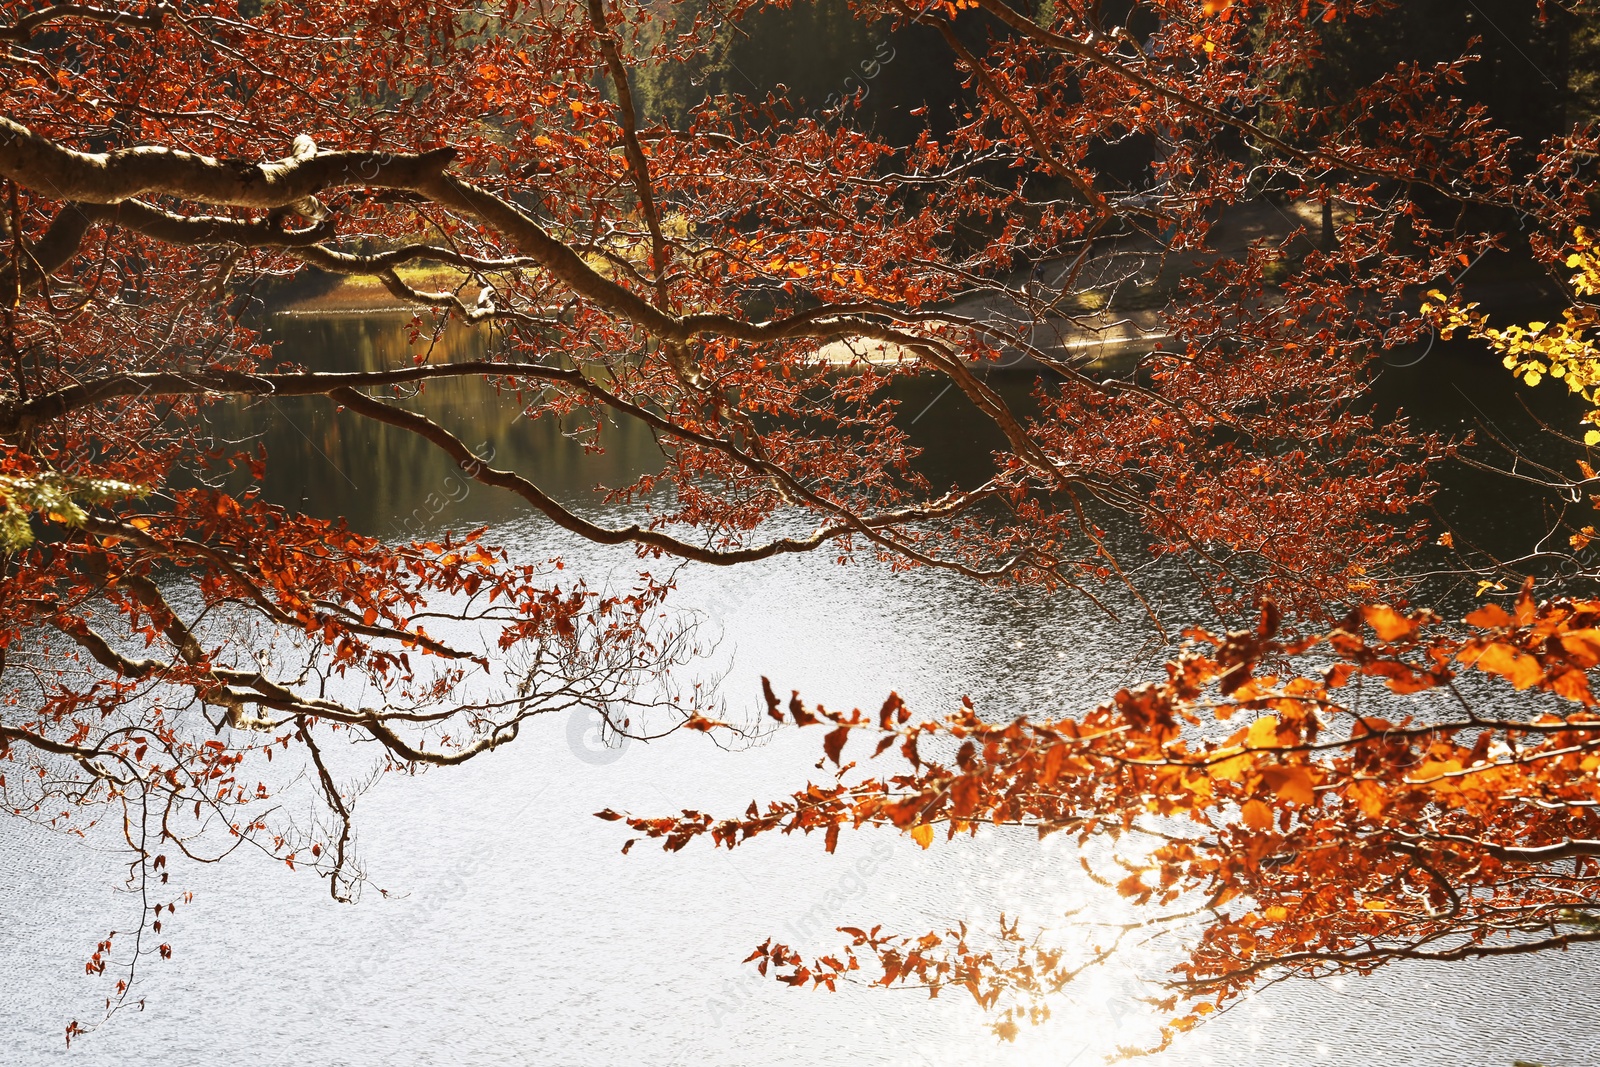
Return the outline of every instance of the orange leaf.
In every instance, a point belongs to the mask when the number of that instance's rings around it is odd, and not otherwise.
[[[1314,802],[1316,779],[1309,767],[1302,766],[1282,766],[1269,768],[1263,772],[1263,782],[1279,799],[1292,806],[1303,806]]]
[[[1412,770],[1410,775],[1411,781],[1426,782],[1437,791],[1453,791],[1459,788],[1457,780],[1446,776],[1460,772],[1462,768],[1460,760],[1428,760]]]
[[[1543,679],[1543,671],[1537,659],[1505,643],[1497,642],[1486,647],[1477,658],[1475,665],[1482,671],[1503,676],[1518,690],[1531,687]]]
[[[1247,742],[1251,748],[1258,748],[1276,747],[1277,742],[1278,720],[1275,716],[1269,715],[1256,720],[1248,730]]]
[[[1363,617],[1382,641],[1390,642],[1413,635],[1416,630],[1416,624],[1394,609],[1386,605],[1370,605],[1362,608]]]
[[[1538,606],[1533,596],[1533,579],[1530,575],[1525,581],[1519,593],[1516,605],[1517,624],[1525,626],[1532,624],[1536,619],[1538,612]]]
[[[920,824],[911,830],[911,837],[921,848],[927,849],[931,846],[934,834],[933,827],[928,824]]]
[[[1357,804],[1365,815],[1371,818],[1378,818],[1383,814],[1387,795],[1383,787],[1376,782],[1368,780],[1355,781],[1346,792]]]
[[[823,745],[826,756],[839,766],[842,750],[849,736],[850,731],[848,727],[841,726],[824,737]]]
[[[1589,628],[1560,634],[1558,639],[1569,657],[1581,666],[1587,668],[1600,664],[1600,629]]]
[[[1242,820],[1247,827],[1254,830],[1267,830],[1271,828],[1273,821],[1273,812],[1271,807],[1261,800],[1252,800],[1245,803],[1241,809]]]
[[[1066,746],[1058,743],[1050,747],[1045,756],[1039,777],[1039,781],[1042,786],[1048,787],[1053,784],[1059,775],[1067,755]]]
[[[979,788],[977,780],[973,777],[964,775],[954,780],[950,785],[951,811],[953,815],[965,818],[976,809],[979,797]]]
[[[1585,672],[1574,668],[1566,670],[1550,680],[1550,688],[1563,698],[1591,706],[1595,704],[1595,699],[1589,686]]]
[[[1209,767],[1209,773],[1215,779],[1227,781],[1238,781],[1242,780],[1253,764],[1255,757],[1247,753],[1221,761]]]
[[[1503,608],[1494,604],[1486,604],[1466,616],[1464,621],[1470,625],[1486,628],[1507,627],[1513,625],[1513,619]]]

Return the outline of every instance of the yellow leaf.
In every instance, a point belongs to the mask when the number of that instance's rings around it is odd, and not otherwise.
[[[1435,790],[1448,791],[1458,788],[1456,780],[1443,777],[1463,770],[1460,761],[1454,759],[1442,761],[1432,760],[1424,762],[1412,771],[1410,780],[1416,782],[1428,782]]]
[[[1248,745],[1253,748],[1275,747],[1277,740],[1278,720],[1275,716],[1269,715],[1256,720],[1250,727],[1247,739]]]
[[[930,848],[933,841],[934,834],[933,827],[928,824],[920,824],[911,830],[910,836],[921,848],[926,849]]]
[[[1247,753],[1223,760],[1209,768],[1209,772],[1213,778],[1226,781],[1240,781],[1252,766],[1255,758]]]

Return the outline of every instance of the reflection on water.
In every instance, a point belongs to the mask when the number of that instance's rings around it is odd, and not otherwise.
[[[463,524],[507,522],[526,514],[526,505],[509,494],[464,484],[449,460],[420,438],[396,428],[340,414],[323,398],[282,398],[214,408],[207,415],[219,436],[236,441],[259,435],[270,456],[265,496],[323,517],[345,516],[357,530],[385,536]],[[1507,374],[1497,358],[1469,342],[1431,343],[1387,357],[1379,377],[1376,401],[1385,412],[1399,410],[1423,429],[1478,443],[1470,454],[1480,460],[1539,477],[1538,463],[1559,474],[1573,474],[1585,451],[1573,441],[1583,404],[1552,380],[1533,390]],[[650,431],[631,419],[595,425],[522,418],[516,398],[496,395],[480,379],[428,383],[410,402],[502,467],[537,472],[541,486],[568,506],[599,508],[596,487],[617,487],[661,466],[662,456]],[[435,361],[484,358],[492,347],[490,331],[454,327],[436,340],[410,341],[404,314],[330,317],[279,317],[272,328],[282,358],[326,370],[365,370],[409,366],[415,353],[431,345]],[[1521,556],[1560,517],[1559,498],[1529,482],[1495,476],[1458,462],[1441,467],[1437,519],[1498,560]],[[938,378],[897,382],[898,417],[925,451],[917,466],[938,486],[975,484],[988,475],[990,451],[1004,443],[990,422],[974,416],[963,395]],[[1028,410],[1032,375],[996,368],[988,379],[1019,410]],[[1513,443],[1522,455],[1514,458],[1498,441]],[[580,441],[600,444],[587,452]]]
[[[206,416],[219,440],[260,440],[269,455],[264,496],[321,517],[344,517],[359,531],[384,536],[452,524],[504,522],[527,513],[526,505],[513,495],[476,486],[464,487],[454,465],[433,446],[405,430],[338,413],[333,402],[317,397],[286,397],[213,407]],[[525,419],[515,396],[495,394],[481,379],[436,381],[392,394],[451,430],[497,466],[536,473],[540,486],[567,506],[600,507],[596,487],[615,488],[662,467],[662,454],[651,431],[636,420],[559,422],[553,418]],[[351,316],[277,318],[270,332],[282,359],[321,370],[354,371],[407,367],[425,349],[435,363],[487,358],[494,343],[490,331],[454,326],[437,339],[409,340],[406,315]],[[925,453],[918,466],[942,485],[977,484],[991,473],[990,455],[1004,440],[988,421],[972,418],[969,401],[945,382],[930,379],[896,384],[902,420],[915,426]],[[1030,379],[997,373],[995,383],[1015,405],[1026,406]]]
[[[731,812],[815,773],[816,739],[782,731],[765,748],[728,754],[697,736],[632,747],[601,760],[559,720],[464,768],[381,784],[357,808],[362,849],[377,892],[355,907],[334,906],[316,879],[250,858],[181,874],[196,902],[168,919],[175,957],[144,972],[148,1012],[125,1014],[64,1053],[60,1034],[68,1017],[89,1018],[106,987],[81,975],[85,948],[138,911],[133,899],[115,893],[117,855],[0,822],[0,895],[8,917],[0,937],[0,1064],[206,1063],[222,1058],[275,1067],[412,1064],[555,1065],[1101,1065],[1118,1046],[1149,1039],[1152,1017],[1136,972],[1122,962],[1072,990],[1050,1023],[999,1046],[956,993],[931,1003],[915,991],[796,992],[761,979],[738,961],[768,935],[814,951],[832,948],[839,923],[918,931],[956,921],[991,922],[1001,910],[1034,925],[1114,918],[1117,901],[1082,878],[1071,842],[1001,833],[920,850],[899,834],[846,835],[832,856],[816,840],[764,839],[734,852],[618,853],[623,834],[590,816],[602,807],[663,813],[685,807]],[[978,589],[947,575],[837,566],[821,556],[772,560],[732,570],[688,566],[679,573],[681,604],[707,612],[724,629],[728,696],[743,703],[763,674],[831,705],[877,706],[890,685],[930,712],[969,692],[984,709],[1045,714],[1076,707],[1149,672],[1160,649],[1070,598]],[[1310,1065],[1593,1064],[1600,1031],[1587,991],[1600,957],[1583,950],[1536,959],[1386,971],[1374,979],[1272,988],[1151,1061],[1152,1067]],[[563,552],[579,573],[632,573],[641,564],[628,549],[579,544],[488,488],[449,489],[452,467],[409,434],[340,417],[324,401],[266,402],[270,496],[384,535],[488,522],[496,539],[527,559]],[[485,402],[482,383],[434,384],[420,400],[429,414],[576,502],[598,483],[617,485],[657,460],[648,434],[608,427],[604,456],[586,456],[551,423],[519,420],[513,402]],[[1446,388],[1435,365],[1389,374],[1383,396],[1447,429],[1479,406],[1510,427],[1518,388],[1469,364],[1452,365]],[[398,321],[346,318],[281,322],[288,357],[329,369],[404,364],[410,355]],[[1528,494],[1458,471],[1440,506],[1487,541],[1510,543],[1543,519]],[[931,388],[905,407],[943,418],[928,465],[957,481],[981,464],[990,442],[960,428],[958,401]],[[1171,618],[1191,620],[1201,609],[1174,572],[1147,566],[1139,579]],[[213,412],[217,433],[236,437],[262,426],[261,411]],[[458,359],[476,353],[484,335],[461,332],[445,339]]]
[[[268,498],[322,517],[344,517],[359,531],[386,537],[438,529],[454,523],[503,521],[524,514],[527,506],[509,494],[466,485],[450,460],[429,443],[405,430],[339,413],[332,402],[320,397],[286,397],[209,409],[207,417],[219,437],[237,441],[258,433],[270,457],[263,492]],[[565,434],[591,436],[593,426],[523,418],[516,397],[496,394],[480,379],[446,380],[393,392],[458,435],[469,446],[502,467],[538,471],[541,485],[559,500],[576,502],[598,485],[624,485],[660,457],[648,429],[633,421],[601,426],[601,451],[589,453]],[[434,362],[486,359],[492,342],[490,331],[453,327],[435,341],[409,341],[406,315],[279,318],[272,331],[280,357],[323,371],[363,371],[411,366],[413,353],[430,347]]]

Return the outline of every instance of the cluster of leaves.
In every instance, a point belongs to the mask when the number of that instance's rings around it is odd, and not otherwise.
[[[1434,316],[1442,335],[1448,339],[1458,329],[1485,343],[1503,357],[1504,366],[1530,386],[1537,386],[1546,375],[1563,382],[1592,406],[1582,419],[1593,427],[1585,432],[1585,445],[1600,445],[1600,356],[1591,333],[1600,322],[1600,312],[1588,298],[1600,296],[1600,253],[1590,232],[1580,226],[1574,230],[1571,251],[1564,264],[1577,272],[1570,276],[1570,288],[1578,302],[1563,310],[1561,322],[1535,322],[1498,328],[1489,325],[1487,316],[1477,311],[1478,303],[1454,300],[1437,291],[1429,292],[1430,302],[1423,305],[1423,312]]]
[[[89,518],[83,506],[148,496],[151,487],[108,479],[84,479],[49,471],[32,474],[0,474],[0,551],[17,552],[33,544],[34,536],[30,513],[38,512],[50,521],[81,528]]]
[[[837,777],[728,819],[691,811],[663,819],[603,812],[675,851],[701,836],[731,849],[765,833],[821,833],[830,852],[843,830],[884,827],[908,833],[925,849],[937,839],[1002,826],[1073,835],[1086,858],[1097,841],[1142,840],[1144,861],[1096,878],[1134,904],[1154,910],[1135,927],[1170,925],[1176,935],[1168,1039],[1265,979],[1368,970],[1395,959],[1458,959],[1526,952],[1600,939],[1594,922],[1600,900],[1600,719],[1589,673],[1600,664],[1600,601],[1536,601],[1526,588],[1511,606],[1482,606],[1454,630],[1428,611],[1368,605],[1317,637],[1284,637],[1270,605],[1254,630],[1217,634],[1194,630],[1163,681],[1125,690],[1081,717],[987,722],[968,704],[944,718],[917,722],[892,694],[877,716],[805,708],[797,694],[787,705],[794,724],[827,728],[823,749]],[[983,1008],[999,1010],[996,1032],[1014,1037],[1018,1021],[1047,1015],[1048,999],[1116,947],[1078,957],[1001,921],[998,942],[984,945],[962,928],[915,938],[845,927],[850,942],[839,952],[808,960],[790,946],[768,941],[751,958],[792,984],[834,985],[861,972],[879,983],[965,988]],[[1548,709],[1521,719],[1495,715],[1495,686],[1550,695]],[[899,771],[870,774],[843,755],[860,738],[874,759],[898,757]],[[769,686],[766,699],[773,718],[785,718]],[[1384,697],[1403,714],[1383,717]]]

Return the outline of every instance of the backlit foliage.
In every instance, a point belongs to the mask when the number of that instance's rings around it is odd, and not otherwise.
[[[36,512],[48,521],[79,527],[89,520],[83,505],[92,506],[148,494],[148,488],[107,479],[79,480],[46,471],[31,475],[0,475],[0,551],[15,552],[26,548],[35,541],[29,516]]]
[[[893,694],[875,716],[807,708],[796,694],[787,704],[787,722],[824,728],[823,752],[838,776],[728,819],[688,810],[677,817],[627,817],[628,825],[674,851],[701,837],[731,849],[767,832],[821,834],[831,852],[843,831],[894,827],[928,849],[939,839],[1009,827],[1072,835],[1086,858],[1097,840],[1137,839],[1147,861],[1089,873],[1151,914],[1129,929],[1170,926],[1176,963],[1169,976],[1167,1040],[1260,983],[1280,976],[1364,973],[1391,960],[1456,960],[1531,952],[1600,939],[1600,712],[1591,682],[1600,659],[1600,600],[1536,601],[1526,589],[1512,605],[1479,607],[1458,632],[1427,611],[1367,605],[1323,635],[1290,639],[1269,604],[1255,630],[1216,634],[1194,629],[1163,680],[1123,691],[1083,716],[986,721],[969,703],[941,719],[918,721]],[[1003,919],[998,930],[983,938],[965,927],[913,937],[846,927],[844,947],[815,959],[769,940],[750,959],[786,983],[828,987],[850,980],[964,990],[995,1016],[996,1033],[1013,1038],[1020,1022],[1048,1017],[1049,998],[1115,949],[1078,957]],[[1550,696],[1527,718],[1504,716],[1507,691]],[[767,688],[771,717],[786,722],[782,702]]]
[[[213,431],[209,416],[287,397],[312,398],[332,429],[381,426],[574,540],[720,567],[812,551],[1084,596],[1116,582],[1143,598],[1126,560],[1148,552],[1186,568],[1223,614],[1278,603],[1294,625],[1321,628],[1360,601],[1400,596],[1438,463],[1453,446],[1371,403],[1371,361],[1427,332],[1415,298],[1499,243],[1511,210],[1546,245],[1587,221],[1599,137],[1577,129],[1532,150],[1455,95],[1474,59],[1399,64],[1333,98],[1284,91],[1285,80],[1322,62],[1326,35],[1391,8],[1368,0],[1059,0],[1038,12],[1000,0],[863,0],[850,11],[873,34],[936,37],[954,97],[897,115],[898,141],[859,117],[860,87],[806,102],[779,86],[712,93],[666,123],[637,106],[630,77],[640,68],[697,67],[757,4],[731,0],[665,33],[660,5],[617,0],[132,2],[119,6],[0,0],[0,762],[3,811],[75,833],[106,826],[129,848],[142,908],[135,947],[100,945],[88,969],[133,967],[175,898],[153,898],[180,857],[213,862],[244,846],[319,873],[341,901],[359,888],[351,804],[372,775],[458,764],[514,740],[529,716],[590,707],[635,737],[713,721],[701,690],[671,680],[700,650],[655,576],[613,590],[477,529],[386,538],[264,497],[269,454]],[[1459,746],[1443,734],[1350,726],[1348,740],[1312,747],[1333,682],[1246,682],[1262,656],[1306,653],[1272,625],[1179,662],[1174,677],[1073,725],[986,727],[970,713],[939,727],[835,722],[829,747],[871,729],[915,757],[919,730],[975,740],[953,770],[914,761],[909,779],[819,796],[817,809],[928,835],[989,817],[1106,828],[1151,805],[1203,833],[1160,854],[1162,884],[1128,884],[1133,896],[1238,888],[1286,911],[1258,921],[1232,911],[1188,980],[1231,996],[1228,967],[1273,923],[1340,964],[1359,933],[1430,930],[1432,869],[1470,882],[1487,869],[1405,852],[1359,804],[1360,790],[1385,789],[1402,827],[1444,792],[1407,778],[1381,742],[1449,764]],[[414,355],[367,372],[308,369],[262,333],[261,299],[304,268],[367,281],[413,312]],[[584,458],[606,450],[622,422],[659,445],[652,467],[576,502],[473,447],[473,405],[426,418],[411,398],[444,380],[570,432]],[[1464,652],[1411,617],[1372,616],[1380,645],[1346,630],[1326,643],[1353,672],[1428,689]],[[1301,851],[1261,874],[1261,857],[1324,821],[1374,830],[1375,852],[1337,877],[1349,925],[1308,926],[1338,901],[1306,893]],[[1274,732],[1213,745],[1177,733],[1212,684],[1273,711]],[[1538,612],[1480,648],[1476,666],[1576,656]],[[864,935],[857,952],[926,978],[908,950]],[[1491,804],[1454,793],[1441,810],[1476,849],[1472,819]],[[430,342],[466,324],[493,339],[472,359]],[[935,480],[925,450],[955,443],[963,473]],[[1038,749],[1062,754],[1011,782],[999,771]],[[998,387],[1000,364],[1032,373],[1026,399]],[[1546,724],[1502,729],[1519,746],[1569,729]],[[1492,886],[1554,916],[1545,888]],[[965,966],[986,1004],[999,977],[983,960]],[[1295,221],[1327,205],[1330,232],[1313,241]],[[1116,335],[1128,340],[1120,365],[1083,355]],[[1239,237],[1252,211],[1290,221]],[[1520,806],[1536,848],[1545,808]],[[943,406],[906,404],[924,383]],[[1216,855],[1205,828],[1246,858]]]
[[[1436,315],[1442,335],[1448,339],[1456,330],[1465,330],[1469,336],[1487,342],[1493,350],[1503,355],[1504,366],[1530,386],[1536,386],[1547,376],[1564,382],[1570,391],[1583,397],[1592,407],[1583,420],[1595,428],[1585,432],[1585,444],[1600,445],[1600,353],[1596,350],[1593,332],[1600,323],[1600,309],[1584,298],[1600,296],[1600,253],[1591,234],[1580,226],[1573,234],[1573,252],[1565,258],[1565,266],[1577,270],[1570,278],[1570,287],[1578,302],[1563,310],[1561,322],[1534,322],[1502,328],[1490,327],[1487,317],[1477,311],[1478,303],[1458,303],[1437,292],[1429,293],[1432,303],[1425,303],[1422,311]]]

